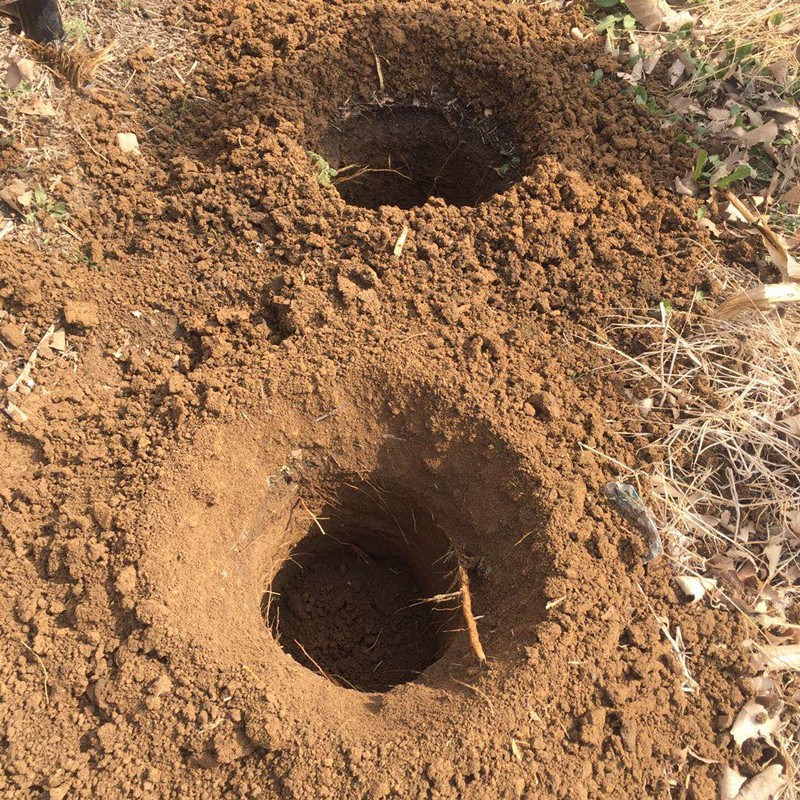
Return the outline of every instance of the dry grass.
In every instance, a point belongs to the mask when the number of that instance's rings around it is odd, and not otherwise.
[[[789,781],[783,796],[795,800],[800,796],[797,778],[800,773],[800,674],[793,663],[766,663],[758,648],[800,644],[800,626],[794,616],[800,602],[800,309],[790,305],[783,314],[748,311],[729,321],[712,318],[693,308],[686,312],[616,321],[611,327],[635,332],[637,340],[645,343],[645,352],[635,358],[620,353],[607,341],[600,345],[624,357],[615,367],[625,376],[641,414],[666,416],[671,422],[667,435],[650,445],[657,457],[651,469],[628,477],[639,484],[666,541],[666,550],[679,574],[705,577],[712,601],[744,615],[752,629],[754,695],[772,694],[786,711],[778,742]],[[726,268],[725,278],[734,292],[748,288],[744,276],[735,276]]]
[[[800,6],[796,0],[706,0],[698,10],[702,21],[700,31],[711,48],[711,55],[722,55],[728,42],[735,42],[737,46],[752,45],[754,54],[765,67],[785,67],[790,82],[797,79],[800,69]]]

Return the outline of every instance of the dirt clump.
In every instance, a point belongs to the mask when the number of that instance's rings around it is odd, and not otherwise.
[[[693,157],[610,80],[592,88],[589,78],[607,59],[595,42],[574,43],[530,5],[482,2],[203,2],[172,6],[169,18],[190,34],[200,63],[189,77],[144,71],[131,90],[74,95],[69,108],[82,125],[66,156],[28,168],[24,147],[1,150],[2,170],[48,186],[71,214],[63,248],[0,240],[0,305],[26,337],[2,363],[5,387],[47,328],[66,316],[67,355],[43,354],[17,403],[28,418],[0,429],[1,635],[0,789],[6,797],[78,797],[487,798],[711,797],[723,759],[746,771],[770,756],[765,747],[736,755],[721,720],[744,701],[739,628],[724,612],[680,600],[664,560],[642,566],[647,543],[605,503],[601,488],[618,476],[613,461],[642,464],[637,437],[653,423],[638,417],[605,352],[590,345],[608,315],[690,302],[698,285],[713,293],[700,268],[711,243],[697,232],[695,203],[671,192],[675,172],[686,173]],[[488,670],[479,666],[452,605],[413,602],[452,592],[459,564],[467,569]],[[357,548],[309,563],[282,586],[279,575],[300,542],[319,528]],[[683,633],[692,684],[662,630],[663,619]],[[141,154],[120,153],[114,134],[134,131]],[[347,178],[338,182],[309,151]],[[264,600],[285,589],[273,613]],[[413,139],[409,118],[429,132]]]

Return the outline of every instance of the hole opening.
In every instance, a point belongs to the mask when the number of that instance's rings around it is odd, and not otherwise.
[[[419,513],[409,509],[403,518],[393,513],[349,511],[338,508],[323,512],[294,546],[276,572],[262,602],[265,620],[280,646],[300,664],[340,686],[367,692],[381,692],[415,680],[444,653],[458,624],[459,600],[431,600],[457,590],[457,560],[444,533],[430,519],[421,521]]]
[[[520,176],[520,158],[513,146],[503,143],[496,125],[489,118],[478,123],[452,103],[442,108],[399,104],[361,107],[346,114],[343,120],[330,127],[320,141],[316,167],[322,183],[330,182],[348,204],[373,209],[390,206],[406,209],[422,206],[434,197],[454,206],[473,207],[508,189]]]

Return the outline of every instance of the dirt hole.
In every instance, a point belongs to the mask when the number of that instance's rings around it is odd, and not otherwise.
[[[368,692],[381,692],[416,679],[443,654],[457,623],[458,602],[434,603],[428,598],[454,590],[457,563],[445,535],[431,522],[426,525],[415,519],[407,530],[391,513],[369,515],[343,514],[341,508],[321,522],[325,536],[314,523],[305,537],[296,544],[274,577],[263,603],[267,623],[283,649],[302,665],[341,686]]]
[[[519,176],[519,159],[512,147],[501,145],[494,127],[470,123],[467,117],[452,110],[448,113],[440,109],[408,106],[381,106],[361,110],[329,129],[319,145],[319,154],[337,173],[331,181],[347,204],[375,209],[385,205],[408,209],[423,205],[432,197],[437,197],[454,206],[476,206],[510,187]]]

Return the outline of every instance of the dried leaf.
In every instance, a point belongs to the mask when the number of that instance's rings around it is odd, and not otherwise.
[[[771,671],[783,671],[787,670],[800,671],[800,645],[796,644],[792,645],[763,645],[759,648],[762,664],[762,668]]]
[[[789,433],[800,438],[800,414],[798,414],[782,418],[779,422],[783,426],[789,431]]]
[[[691,602],[697,602],[705,595],[706,591],[716,588],[717,584],[717,580],[710,578],[703,578],[695,576],[685,575],[683,576],[678,576],[674,579],[683,593],[691,598]]]
[[[777,716],[771,718],[766,708],[755,700],[750,700],[742,709],[737,716],[731,729],[731,735],[738,746],[751,739],[764,739],[772,744],[773,734],[780,728],[780,720]]]
[[[781,100],[770,100],[759,107],[759,112],[772,114],[784,120],[789,121],[800,119],[800,107]]]
[[[764,555],[767,561],[768,567],[768,580],[772,579],[776,573],[782,552],[782,545],[778,543],[766,545],[764,551]]]
[[[779,764],[772,764],[760,773],[746,781],[734,800],[770,800],[775,797],[777,792],[784,786],[786,781],[783,777],[783,766]]]
[[[44,117],[54,117],[56,112],[50,101],[39,97],[31,97],[21,102],[17,105],[17,109],[20,113],[28,115]]]
[[[11,91],[15,90],[19,86],[22,81],[22,76],[17,63],[12,61],[8,66],[4,82],[7,89]]]
[[[734,769],[725,765],[719,782],[720,800],[735,800],[742,786],[747,780]]]
[[[516,740],[512,738],[511,741],[511,750],[514,757],[518,762],[522,762],[523,759],[522,752]]]
[[[692,177],[691,173],[682,178],[675,176],[675,189],[677,194],[683,196],[694,197],[699,194],[699,189]]]
[[[754,310],[765,311],[781,303],[800,301],[800,284],[789,283],[763,285],[746,291],[729,299],[716,310],[715,316],[722,320],[729,320],[747,310]]]
[[[22,180],[17,179],[0,190],[0,200],[19,213],[24,213],[24,210],[31,205],[33,198],[33,193]]]
[[[707,217],[702,217],[699,221],[699,225],[707,229],[713,235],[719,238],[723,235],[717,225],[710,219]]]
[[[787,86],[789,81],[790,64],[788,59],[783,58],[767,66],[767,70],[771,73],[776,82],[782,86]]]
[[[49,344],[52,349],[63,353],[66,349],[66,335],[65,330],[62,328],[55,331],[50,339]]]
[[[684,62],[679,58],[676,59],[668,71],[669,82],[671,86],[675,86],[683,75],[686,68]]]
[[[761,234],[772,259],[781,272],[784,280],[800,280],[800,265],[791,255],[783,238],[777,234],[760,218],[755,214],[740,200],[728,191],[726,195],[730,202],[749,223],[755,225]]]
[[[746,132],[741,138],[741,142],[745,148],[749,149],[755,146],[765,144],[771,144],[777,137],[779,133],[778,124],[774,121],[770,121],[759,126],[750,131]]]

